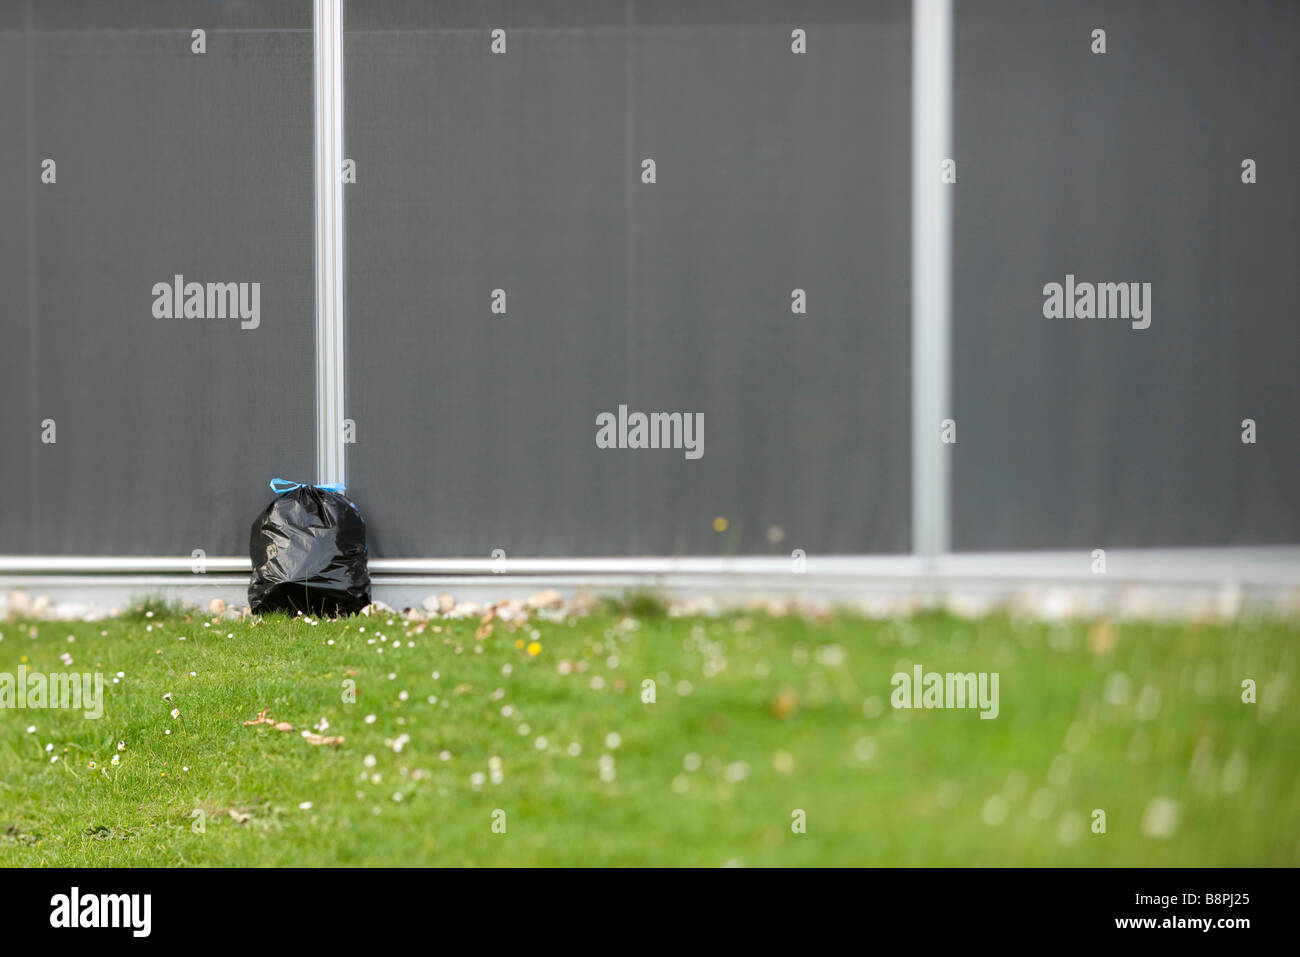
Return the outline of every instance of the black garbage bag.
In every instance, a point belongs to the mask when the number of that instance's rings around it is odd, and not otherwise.
[[[279,611],[333,616],[357,613],[371,601],[365,522],[354,504],[346,496],[343,484],[315,486],[274,479],[269,485],[277,496],[252,525],[250,544],[252,575],[249,590],[249,602],[252,613]]]

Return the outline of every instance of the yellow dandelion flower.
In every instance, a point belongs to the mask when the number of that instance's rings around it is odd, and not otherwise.
[[[728,529],[729,525],[727,518],[720,516],[714,519],[712,525],[715,532],[724,532]]]
[[[542,645],[536,641],[532,641],[527,646],[527,653],[531,656],[537,656],[542,650]]]

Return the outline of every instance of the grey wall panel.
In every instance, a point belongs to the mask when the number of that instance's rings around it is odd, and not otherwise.
[[[1300,6],[1284,2],[1067,3],[995,0],[956,5],[955,44],[954,329],[954,543],[958,549],[1188,545],[1300,541],[1300,446],[1295,441],[1295,417],[1300,408],[1300,338],[1295,333],[1292,284],[1300,232],[1300,198],[1294,180],[1300,83]],[[1071,274],[1080,281],[1152,283],[1151,327],[1140,331],[1118,320],[1043,318],[1043,286]],[[1241,183],[1241,161],[1249,156],[1258,162],[1258,184]],[[1258,445],[1242,445],[1240,421],[1258,420]],[[1092,29],[1106,29],[1107,53],[1090,52]]]
[[[801,5],[645,4],[652,26],[638,31],[632,73],[633,159],[656,159],[657,184],[633,183],[634,278],[632,376],[627,385],[631,408],[701,411],[705,421],[705,455],[695,462],[672,450],[628,457],[628,483],[635,496],[635,550],[653,553],[753,553],[801,547],[810,553],[902,551],[909,547],[910,383],[910,5],[825,3]],[[807,30],[808,53],[792,55],[790,32],[796,26]],[[805,290],[808,314],[791,314],[792,290]],[[725,535],[711,527],[716,515],[730,520]],[[785,533],[780,543],[768,540],[773,528]]]
[[[39,185],[36,170],[23,170],[36,195],[35,414],[57,422],[57,443],[41,446],[25,417],[18,457],[35,457],[40,500],[25,518],[32,534],[2,550],[51,554],[186,554],[198,547],[213,555],[245,552],[250,522],[270,497],[264,483],[275,474],[308,478],[314,473],[314,358],[311,6],[304,2],[261,7],[117,3],[99,8],[90,27],[63,4],[34,5],[32,88],[34,155],[57,160],[57,184]],[[244,330],[237,319],[155,317],[153,286],[177,274],[192,282],[260,282],[260,327]],[[208,32],[206,55],[193,54],[185,10]]]
[[[394,556],[486,555],[498,546],[515,555],[759,552],[801,546],[813,551],[897,550],[907,547],[908,8],[903,2],[862,15],[849,3],[815,3],[793,20],[773,5],[613,3],[457,5],[350,4],[346,31],[347,152],[357,163],[357,183],[348,187],[348,409],[358,428],[347,468],[378,554]],[[705,458],[687,462],[681,450],[597,450],[595,417],[623,403],[633,410],[705,413]],[[791,55],[789,31],[803,22],[811,32],[814,55]],[[810,315],[790,315],[790,290],[809,289]],[[661,163],[657,185],[639,183],[644,155]],[[507,54],[489,53],[489,29],[507,29]],[[490,313],[489,294],[507,290],[508,315]],[[774,524],[788,533],[779,548],[765,538]],[[710,524],[720,514],[732,523],[723,537]]]
[[[349,481],[367,518],[374,553],[390,557],[509,554],[624,553],[628,544],[622,462],[595,447],[594,414],[619,393],[625,375],[624,280],[624,49],[619,37],[598,31],[525,28],[488,18],[482,28],[428,28],[399,18],[404,33],[348,26],[345,36],[347,153],[357,164],[357,183],[346,188],[348,249],[347,408],[358,438],[348,450]],[[508,26],[507,55],[489,55],[487,23]],[[505,291],[505,315],[490,310],[495,289]]]
[[[26,45],[22,8],[0,5],[0,225],[0,346],[0,490],[4,497],[0,510],[0,555],[32,548],[29,514],[34,504],[33,458],[30,452],[38,438],[37,421],[33,418],[29,391],[31,386],[27,238],[32,168],[27,157],[26,118]]]

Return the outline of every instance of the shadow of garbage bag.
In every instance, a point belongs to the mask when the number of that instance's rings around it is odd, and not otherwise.
[[[341,483],[329,485],[307,485],[276,478],[269,484],[276,497],[252,525],[250,543],[252,574],[248,595],[251,611],[256,614],[278,611],[330,616],[356,614],[371,601],[365,522],[355,505],[345,496],[346,487]]]

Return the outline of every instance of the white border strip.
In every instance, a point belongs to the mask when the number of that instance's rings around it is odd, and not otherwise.
[[[932,561],[950,549],[950,472],[946,446],[940,443],[940,421],[952,415],[950,403],[951,253],[951,208],[949,188],[940,182],[941,162],[951,156],[952,103],[951,99],[952,15],[951,0],[913,0],[912,184],[912,551]]]
[[[342,428],[344,413],[344,317],[343,180],[343,89],[342,0],[314,0],[315,147],[315,228],[316,305],[317,483],[346,482]]]
[[[934,582],[941,580],[1016,581],[1027,585],[1056,582],[1088,583],[1102,586],[1133,582],[1206,583],[1300,587],[1300,546],[1257,546],[1221,548],[1108,550],[1106,574],[1094,574],[1090,551],[1061,551],[947,554],[932,560],[913,555],[865,556],[809,556],[804,573],[796,574],[789,557],[510,558],[502,565],[491,559],[373,559],[368,563],[373,578],[480,578],[505,584],[531,577],[579,577],[592,581],[609,581],[628,576],[672,576],[784,581],[791,585],[836,580],[865,587],[887,581]],[[47,576],[97,575],[171,575],[196,578],[241,575],[245,582],[251,569],[248,557],[208,557],[203,561],[204,575],[197,574],[191,557],[0,556],[0,584]]]

